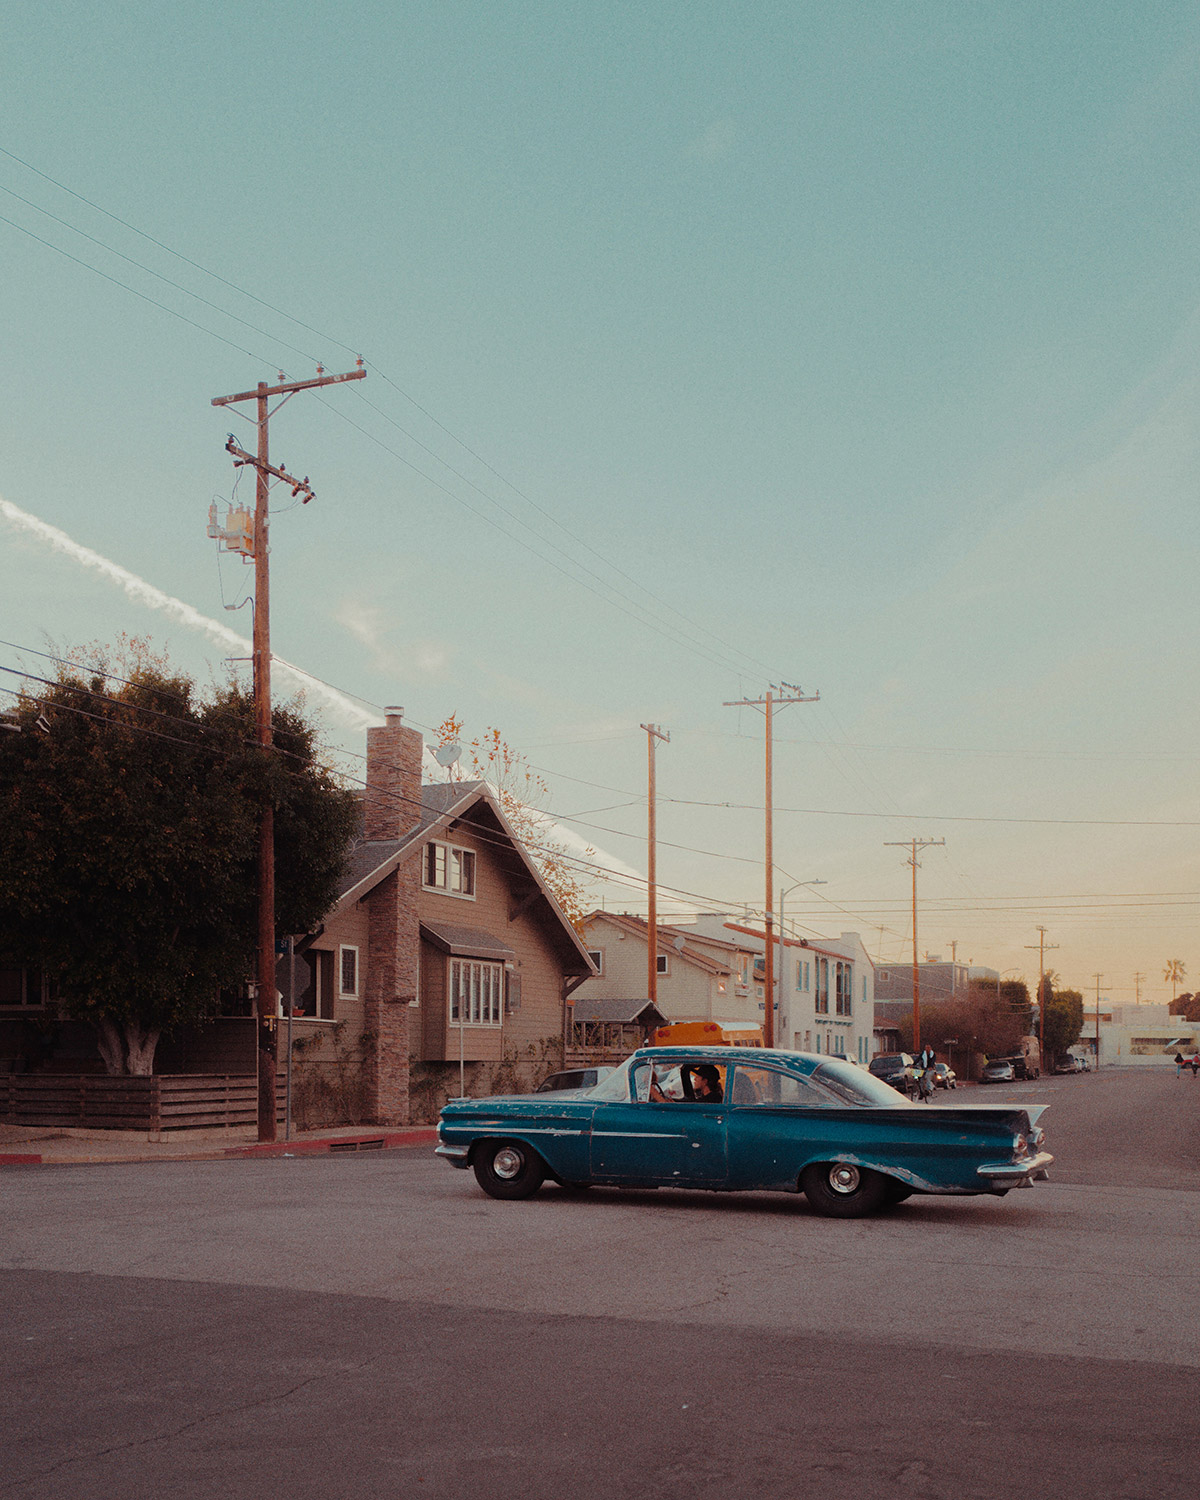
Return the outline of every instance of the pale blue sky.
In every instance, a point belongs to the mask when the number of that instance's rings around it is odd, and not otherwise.
[[[425,725],[456,711],[475,729],[494,722],[550,774],[553,810],[565,815],[632,801],[644,788],[644,719],[673,730],[659,761],[661,793],[698,802],[759,803],[761,750],[752,716],[721,707],[781,676],[823,696],[780,719],[776,793],[778,820],[777,859],[790,878],[828,881],[802,911],[812,930],[861,929],[873,951],[895,960],[907,936],[907,870],[887,839],[946,836],[922,867],[922,947],[1027,971],[1037,922],[1047,923],[1065,977],[1124,997],[1161,995],[1164,959],[1181,956],[1199,980],[1194,634],[1191,619],[1200,398],[1197,268],[1200,12],[1194,4],[440,4],[271,5],[0,7],[0,311],[0,496],[203,613],[247,631],[247,612],[223,613],[247,577],[204,539],[209,500],[230,495],[226,416],[208,402],[268,375],[371,364],[363,386],[295,400],[275,421],[273,455],[313,480],[319,498],[273,526],[273,627],[277,652],[371,703],[402,702]],[[0,517],[0,637],[36,647],[147,631],[198,670],[222,651]],[[761,820],[752,813],[663,803],[662,840],[736,858],[661,849],[659,878],[717,904],[762,903]],[[587,818],[602,853],[644,869],[643,808],[631,804]],[[57,182],[308,326],[300,327],[141,238],[53,184]],[[167,305],[198,329],[61,256],[32,234]],[[333,737],[361,752],[361,733],[329,717]]]

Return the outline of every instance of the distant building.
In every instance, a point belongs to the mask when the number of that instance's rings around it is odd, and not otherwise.
[[[1099,1005],[1099,1064],[1103,1066],[1161,1064],[1172,1059],[1177,1051],[1187,1055],[1195,1053],[1200,1045],[1200,1024],[1170,1014],[1167,1004],[1114,1004],[1102,998]],[[1097,1006],[1085,1000],[1082,1035],[1072,1051],[1096,1058]]]
[[[998,973],[994,969],[955,961],[945,962],[938,956],[930,956],[917,964],[921,1003],[967,999],[972,979],[998,980]],[[913,964],[901,961],[878,965],[875,972],[875,996],[877,1001],[907,1001],[911,1004],[913,997]]]

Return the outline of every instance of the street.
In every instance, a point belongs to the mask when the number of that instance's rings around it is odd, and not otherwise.
[[[1195,1493],[1200,1337],[1191,1294],[1200,1239],[1200,1082],[1167,1069],[1121,1070],[938,1096],[945,1103],[1044,1102],[1053,1181],[999,1200],[915,1198],[876,1220],[819,1220],[800,1197],[599,1190],[573,1195],[551,1185],[526,1203],[496,1203],[425,1149],[339,1157],[8,1169],[1,1174],[4,1374],[0,1494],[13,1497],[390,1496],[468,1497],[735,1496],[1189,1496]]]

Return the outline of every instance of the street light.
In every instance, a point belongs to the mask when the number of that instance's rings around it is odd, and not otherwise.
[[[782,1019],[785,945],[784,904],[785,897],[800,888],[827,884],[822,878],[797,882],[788,888],[780,888],[778,907],[778,925],[780,948],[779,962],[776,980],[778,998],[777,1007],[780,1018]],[[775,997],[769,997],[773,1002]]]

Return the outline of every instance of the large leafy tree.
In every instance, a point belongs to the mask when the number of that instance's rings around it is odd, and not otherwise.
[[[1081,992],[1069,989],[1051,989],[1048,985],[1045,998],[1044,1037],[1046,1058],[1051,1059],[1063,1054],[1080,1038],[1083,1025],[1083,998]]]
[[[47,975],[60,1012],[93,1024],[109,1072],[149,1073],[160,1034],[213,1015],[222,989],[240,986],[252,973],[255,938],[257,831],[264,798],[275,812],[277,930],[281,934],[311,930],[331,905],[357,816],[355,799],[323,764],[313,729],[295,706],[274,711],[275,750],[267,754],[255,743],[252,701],[245,690],[232,683],[205,695],[142,642],[125,640],[114,666],[107,655],[89,667],[63,666],[54,681],[27,681],[15,714],[21,731],[0,736],[0,962],[38,966]]]

